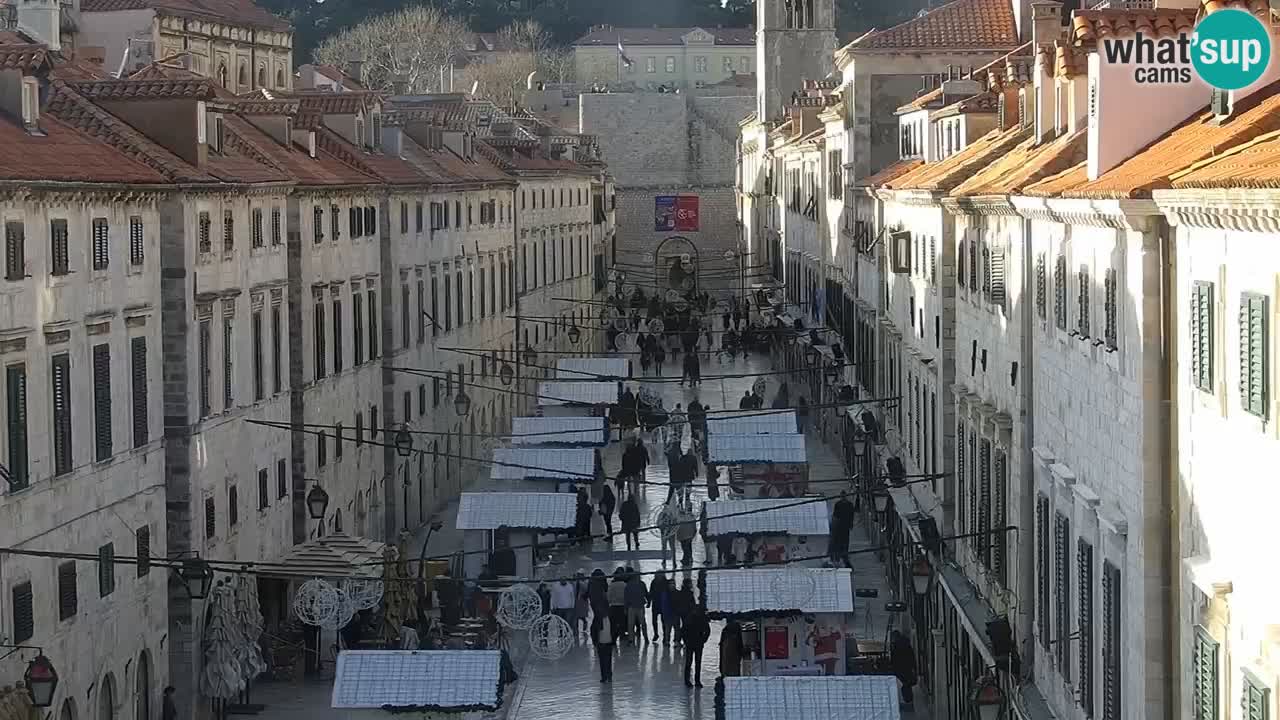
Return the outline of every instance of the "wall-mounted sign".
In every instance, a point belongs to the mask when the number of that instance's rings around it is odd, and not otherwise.
[[[691,195],[667,196],[655,196],[655,232],[699,232],[699,197]]]
[[[787,626],[766,626],[765,631],[765,659],[772,660],[783,660],[789,658],[789,635]]]

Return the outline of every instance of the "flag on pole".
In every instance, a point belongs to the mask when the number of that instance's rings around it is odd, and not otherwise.
[[[617,45],[617,49],[621,62],[625,65],[629,67],[633,65],[633,61],[626,55],[624,47],[620,38]]]

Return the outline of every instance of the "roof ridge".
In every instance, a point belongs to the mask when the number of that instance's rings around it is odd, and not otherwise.
[[[1020,42],[1011,4],[1006,0],[951,0],[951,1],[908,20],[875,33],[862,36],[842,48],[852,50],[866,49],[949,48],[962,47],[996,49],[1018,46]]]
[[[1168,176],[1167,180],[1171,184],[1185,176],[1205,167],[1246,151],[1259,145],[1267,143],[1280,138],[1280,130],[1274,130],[1255,137],[1245,142],[1234,145],[1221,153],[1195,162],[1187,167]]]
[[[227,125],[231,131],[230,135],[234,145],[255,161],[268,166],[288,176],[289,171],[263,150],[257,143],[235,128],[234,122]],[[263,132],[241,117],[233,115],[235,120],[250,126],[257,132]]]

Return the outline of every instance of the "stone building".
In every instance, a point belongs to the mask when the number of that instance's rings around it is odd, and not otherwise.
[[[662,87],[687,91],[713,85],[734,77],[755,72],[755,35],[751,28],[617,28],[603,26],[594,28],[573,43],[575,74],[578,84],[584,87],[596,84],[628,84],[640,89],[652,91]],[[623,49],[626,59],[619,53],[619,44]]]

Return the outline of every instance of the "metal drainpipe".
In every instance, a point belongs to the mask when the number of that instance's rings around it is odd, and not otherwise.
[[[1162,215],[1158,220],[1159,258],[1161,270],[1162,343],[1163,361],[1160,365],[1165,393],[1166,417],[1175,419],[1173,423],[1164,424],[1166,446],[1162,461],[1162,470],[1168,484],[1166,489],[1170,528],[1166,559],[1171,591],[1166,593],[1165,626],[1181,629],[1185,627],[1180,616],[1182,577],[1181,564],[1180,505],[1181,493],[1178,457],[1179,452],[1177,374],[1171,370],[1177,357],[1176,310],[1173,304],[1176,298],[1177,258],[1174,230]],[[1165,660],[1168,680],[1165,686],[1164,706],[1166,715],[1178,706],[1178,700],[1182,698],[1181,647],[1181,631],[1167,633]]]
[[[1035,589],[1034,578],[1035,568],[1034,539],[1035,467],[1032,449],[1035,443],[1034,382],[1035,375],[1033,339],[1035,328],[1034,309],[1027,306],[1029,297],[1024,293],[1021,329],[1019,381],[1018,393],[1022,410],[1023,436],[1019,460],[1022,491],[1018,507],[1018,530],[1015,536],[1018,550],[1018,572],[1017,595],[1020,599],[1018,606],[1017,627],[1024,637],[1026,648],[1019,650],[1025,659],[1034,656],[1033,626]],[[1024,217],[1021,222],[1023,243],[1022,278],[1029,279],[1033,277],[1034,261],[1031,249],[1032,221]],[[1030,282],[1023,281],[1023,288],[1030,287]]]

